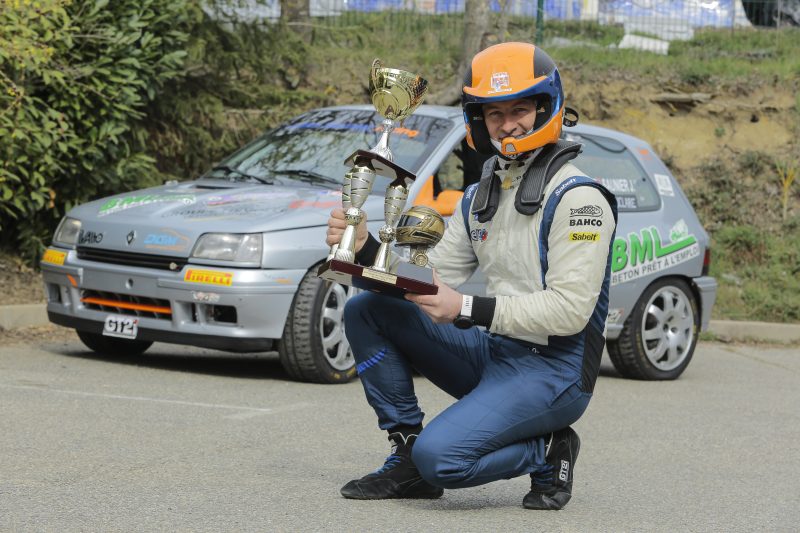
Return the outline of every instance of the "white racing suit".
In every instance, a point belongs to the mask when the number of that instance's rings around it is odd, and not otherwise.
[[[469,187],[438,245],[428,255],[442,282],[456,288],[480,268],[487,277],[487,298],[475,298],[473,317],[482,328],[459,329],[451,324],[436,324],[409,301],[365,292],[349,301],[345,310],[346,330],[368,400],[376,412],[381,429],[419,425],[424,417],[414,392],[412,367],[459,400],[429,422],[413,447],[413,460],[427,482],[446,488],[468,487],[538,471],[545,466],[544,435],[574,423],[586,409],[594,387],[604,343],[603,332],[607,314],[611,248],[616,224],[616,204],[611,194],[568,162],[547,183],[540,209],[530,216],[518,213],[514,198],[527,166],[495,173],[509,188],[501,188],[493,217],[480,223],[470,209],[478,184]]]

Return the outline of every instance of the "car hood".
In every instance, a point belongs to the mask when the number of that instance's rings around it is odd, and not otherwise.
[[[215,232],[248,233],[282,231],[301,227],[324,226],[332,208],[341,205],[341,191],[307,185],[299,182],[293,186],[238,184],[227,182],[204,181],[168,185],[112,196],[82,205],[72,210],[68,216],[81,220],[82,225],[78,245],[125,251],[187,256],[197,238],[204,233]]]

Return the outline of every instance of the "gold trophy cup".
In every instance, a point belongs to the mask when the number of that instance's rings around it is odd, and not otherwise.
[[[407,276],[408,268],[403,266],[403,276],[389,272],[390,256],[390,246],[396,235],[395,226],[402,215],[410,185],[417,176],[393,162],[393,155],[389,147],[389,138],[396,124],[411,115],[422,102],[423,97],[427,90],[427,81],[419,76],[406,71],[384,67],[377,58],[371,66],[369,86],[373,105],[383,117],[382,132],[377,144],[371,150],[357,150],[346,159],[345,165],[353,165],[346,175],[342,198],[347,226],[339,244],[319,270],[320,278],[379,292],[401,295],[408,291],[434,295],[438,288],[432,284],[432,271],[425,269],[417,275]],[[365,216],[362,207],[370,195],[376,175],[386,176],[392,180],[387,188],[384,206],[385,223],[379,232],[381,243],[374,265],[370,268],[355,264],[356,229]]]

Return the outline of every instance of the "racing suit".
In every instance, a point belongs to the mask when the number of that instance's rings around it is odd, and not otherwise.
[[[494,178],[505,180],[493,218],[480,223],[470,209],[478,183],[467,189],[442,238],[428,256],[443,283],[457,288],[480,267],[487,279],[487,297],[474,297],[473,319],[484,328],[457,329],[453,324],[436,324],[412,302],[366,292],[349,301],[345,310],[346,329],[368,401],[378,416],[380,429],[420,425],[424,416],[414,392],[412,367],[459,401],[431,420],[416,440],[412,457],[424,480],[444,488],[468,487],[537,471],[545,465],[545,435],[574,423],[587,407],[597,375],[604,342],[603,331],[607,314],[611,248],[616,224],[616,204],[612,195],[568,162],[547,183],[541,209],[531,216],[518,213],[513,199],[531,158],[524,164],[513,163]]]

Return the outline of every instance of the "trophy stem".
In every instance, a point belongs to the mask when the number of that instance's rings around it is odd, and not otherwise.
[[[345,229],[344,233],[337,249],[334,254],[334,258],[337,260],[351,263],[355,263],[355,247],[356,227],[352,225],[348,225]]]
[[[379,247],[375,260],[374,265],[370,268],[383,272],[389,272],[390,253],[390,249],[389,247],[390,243],[382,242]]]
[[[384,157],[393,163],[393,155],[388,147],[389,137],[395,126],[394,121],[389,119],[383,119],[383,132],[376,146],[369,151]]]

